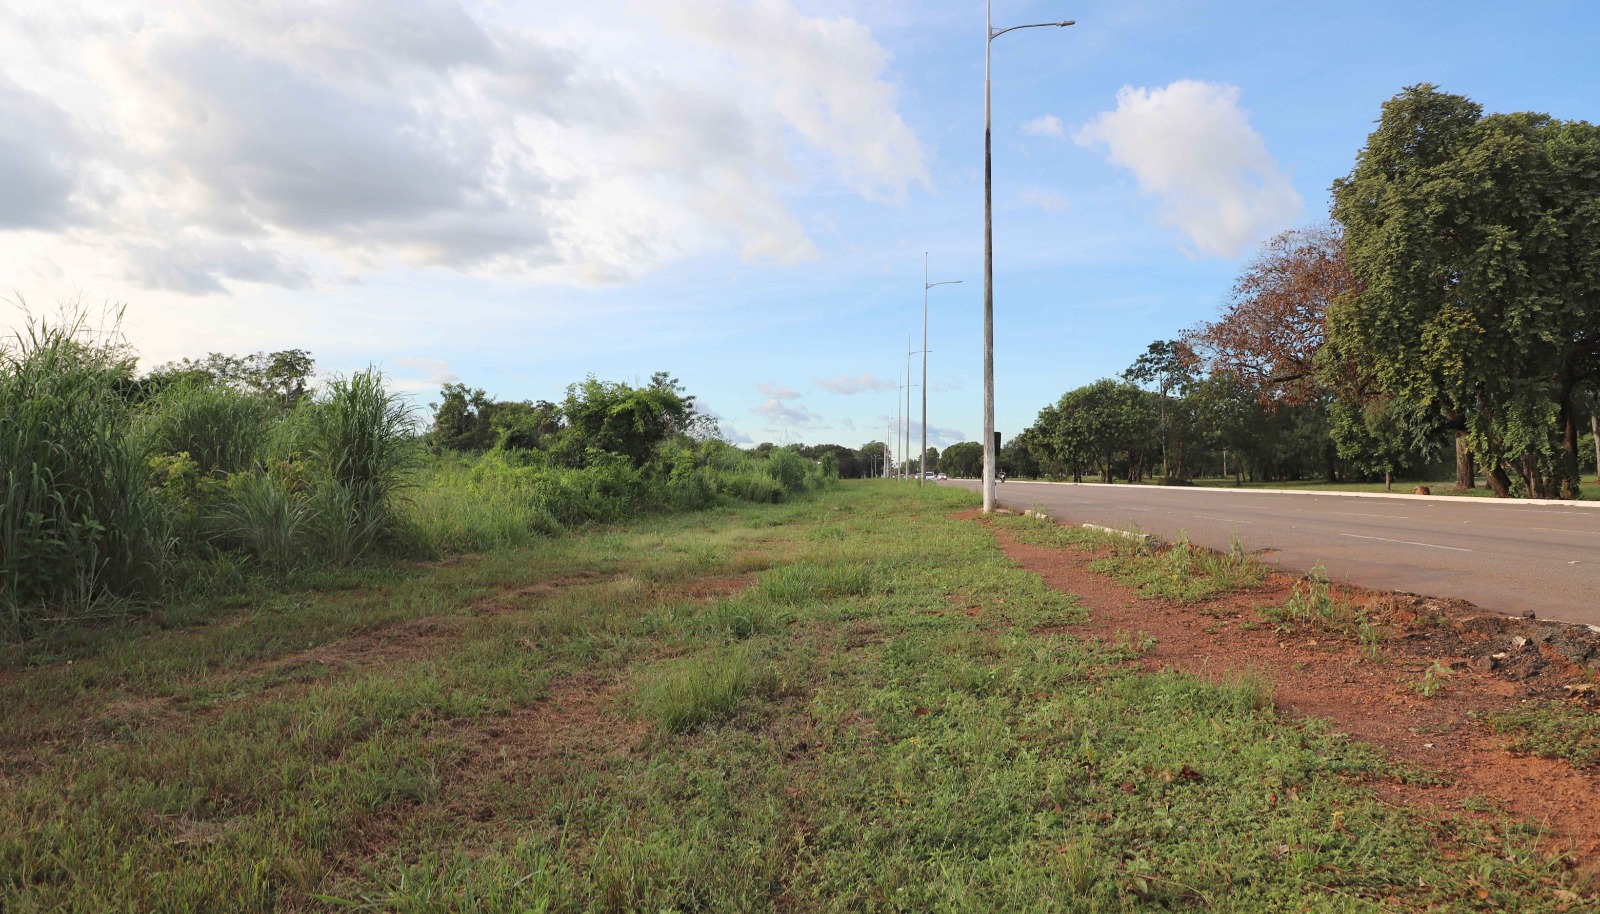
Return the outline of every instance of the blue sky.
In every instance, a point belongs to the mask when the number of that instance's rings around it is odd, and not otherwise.
[[[885,436],[910,335],[920,335],[924,250],[935,278],[964,280],[931,292],[930,433],[936,445],[976,437],[981,426],[983,3],[885,0],[601,0],[588,4],[338,0],[264,12],[249,3],[10,4],[0,19],[0,274],[35,308],[66,297],[126,303],[125,332],[151,362],[210,351],[310,348],[329,372],[377,363],[422,400],[443,380],[461,380],[504,398],[552,398],[586,374],[630,382],[669,370],[718,415],[734,440],[857,444]],[[1013,32],[995,42],[994,153],[997,408],[1000,430],[1012,435],[1066,389],[1122,371],[1148,343],[1212,317],[1256,245],[1272,232],[1325,219],[1329,183],[1348,171],[1383,101],[1408,84],[1431,81],[1487,107],[1594,120],[1600,10],[1588,3],[1000,2],[997,26],[1074,17],[1076,27]]]

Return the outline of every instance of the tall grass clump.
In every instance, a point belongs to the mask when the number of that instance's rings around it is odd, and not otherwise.
[[[385,389],[381,372],[374,367],[347,378],[335,378],[304,414],[302,443],[305,458],[317,475],[315,506],[319,538],[334,560],[346,562],[361,556],[397,533],[398,517],[395,509],[402,490],[412,485],[423,454],[414,438],[411,409],[402,397]]]
[[[147,461],[130,433],[132,416],[123,395],[132,375],[132,361],[118,345],[92,340],[82,317],[52,323],[29,319],[25,327],[0,343],[0,608],[7,637],[26,637],[44,623],[91,615],[108,596],[151,591],[160,584],[168,539],[162,511],[147,487]]]
[[[261,395],[221,384],[188,379],[161,390],[144,410],[138,424],[142,448],[153,455],[187,455],[201,476],[222,475],[254,471],[263,464],[277,411],[273,403]]]

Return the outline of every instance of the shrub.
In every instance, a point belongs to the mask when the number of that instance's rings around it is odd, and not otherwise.
[[[811,466],[810,462],[794,451],[785,448],[771,451],[766,460],[765,471],[777,482],[786,493],[794,493],[804,489]]]

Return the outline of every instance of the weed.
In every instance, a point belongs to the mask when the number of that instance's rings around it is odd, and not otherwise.
[[[1429,699],[1436,697],[1442,693],[1451,676],[1451,669],[1440,661],[1436,661],[1427,668],[1413,687],[1417,694]]]
[[[1174,544],[1164,549],[1155,549],[1136,541],[1098,533],[1096,544],[1110,547],[1113,554],[1090,563],[1091,570],[1112,575],[1127,584],[1137,587],[1141,597],[1170,599],[1188,603],[1204,601],[1223,594],[1257,587],[1265,580],[1266,569],[1247,555],[1236,537],[1226,554],[1195,546],[1182,534]]]

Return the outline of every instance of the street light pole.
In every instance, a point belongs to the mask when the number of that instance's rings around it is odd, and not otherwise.
[[[922,428],[919,477],[919,488],[923,485],[927,474],[926,458],[928,449],[927,440],[927,407],[928,385],[927,377],[928,349],[928,291],[935,286],[949,284],[961,284],[961,280],[932,283],[928,282],[928,262],[929,254],[925,252],[923,327],[922,400]]]
[[[1015,26],[997,30],[992,25],[992,0],[986,4],[986,30],[984,108],[985,155],[984,174],[984,421],[983,513],[993,513],[996,499],[995,482],[998,456],[994,440],[995,415],[993,361],[992,181],[991,100],[991,50],[993,40],[1006,32],[1027,28],[1071,26],[1075,20]]]
[[[911,391],[914,386],[910,381],[911,371],[911,358],[915,354],[911,348],[911,337],[908,335],[907,363],[906,372],[906,399],[904,435],[906,462],[908,471],[911,464],[910,455],[911,432],[910,428],[911,414]]]

